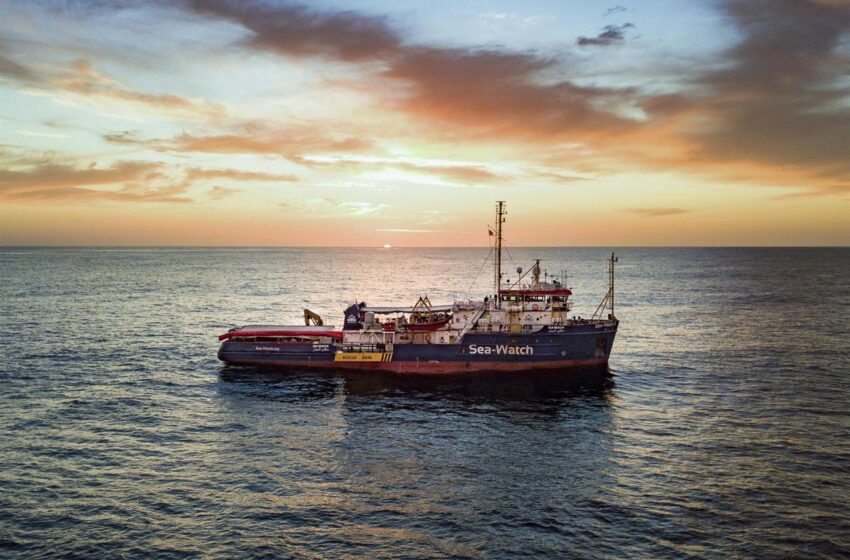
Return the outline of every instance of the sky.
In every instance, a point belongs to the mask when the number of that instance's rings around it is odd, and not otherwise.
[[[507,201],[506,239],[515,246],[850,246],[850,0],[549,0],[313,1],[301,3],[278,0],[72,1],[59,2],[0,0],[0,245],[355,246],[486,246],[496,200]]]

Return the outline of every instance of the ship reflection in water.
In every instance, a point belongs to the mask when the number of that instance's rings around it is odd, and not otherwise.
[[[333,543],[328,549],[354,544],[361,555],[377,557],[446,557],[478,558],[496,554],[544,556],[591,544],[590,535],[604,526],[590,511],[606,512],[605,498],[615,485],[613,381],[607,368],[571,372],[570,376],[539,372],[510,375],[470,375],[432,377],[368,374],[325,374],[227,368],[222,371],[220,390],[229,424],[253,435],[250,442],[238,434],[222,442],[220,452],[229,458],[228,473],[259,472],[270,481],[255,487],[245,506],[282,521],[274,524],[274,544],[284,543],[292,556],[314,554],[318,543]],[[583,521],[570,520],[572,515],[583,516]]]
[[[347,376],[345,380],[345,393],[351,396],[405,396],[411,398],[453,399],[478,403],[522,403],[554,405],[559,404],[568,404],[569,399],[575,397],[606,396],[614,381],[607,365],[572,370],[568,373],[545,371],[530,371],[511,374],[497,373],[468,374],[442,378],[385,376]]]
[[[376,372],[353,372],[319,373],[312,371],[282,371],[276,368],[224,367],[221,371],[221,380],[238,384],[258,398],[285,401],[295,399],[315,400],[332,399],[340,394],[346,397],[401,397],[413,399],[446,399],[469,402],[555,404],[566,403],[572,398],[596,397],[607,398],[615,382],[608,365],[580,368],[572,368],[567,372],[545,370],[510,373],[491,372],[487,373],[431,376],[413,376]]]

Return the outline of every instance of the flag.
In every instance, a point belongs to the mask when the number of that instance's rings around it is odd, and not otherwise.
[[[492,229],[488,226],[488,233],[490,237],[494,236],[494,233]]]

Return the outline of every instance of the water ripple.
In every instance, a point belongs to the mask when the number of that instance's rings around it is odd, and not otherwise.
[[[448,301],[475,276],[486,250],[53,250],[0,251],[0,342],[6,353],[0,367],[0,557],[7,558],[527,558],[833,558],[850,556],[850,328],[843,311],[850,307],[850,250],[715,249],[625,250],[621,256],[621,327],[610,370],[586,371],[569,379],[552,375],[409,379],[372,375],[332,375],[220,367],[215,357],[215,335],[237,322],[297,322],[305,305],[335,323],[351,297],[408,305],[410,296],[426,292],[433,301]],[[591,314],[604,290],[604,250],[518,249],[511,252],[518,262],[542,257],[552,271],[568,267],[582,316]],[[457,287],[444,279],[447,269],[458,275]],[[472,291],[486,293],[487,279],[482,277]]]

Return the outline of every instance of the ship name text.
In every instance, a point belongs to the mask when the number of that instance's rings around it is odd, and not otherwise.
[[[497,345],[493,346],[473,345],[469,345],[469,353],[473,354],[490,355],[494,354],[499,355],[533,355],[534,351],[533,347],[527,345],[525,346],[519,346]]]

